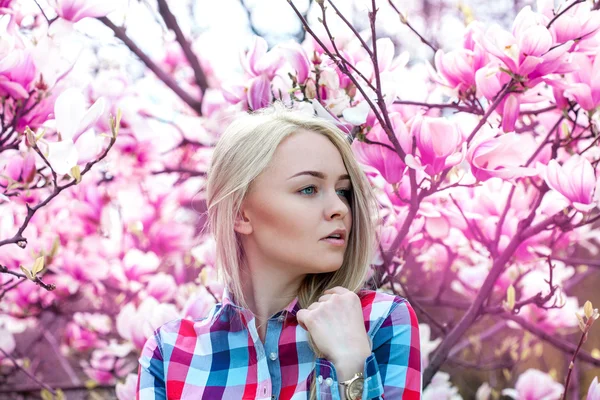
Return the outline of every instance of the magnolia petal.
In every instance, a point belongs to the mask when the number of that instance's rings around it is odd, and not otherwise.
[[[63,140],[68,140],[73,139],[78,130],[80,124],[86,113],[86,100],[83,94],[78,89],[70,88],[60,94],[57,99],[54,106],[54,114],[56,122],[56,127]]]
[[[502,128],[504,132],[510,132],[514,131],[517,118],[518,118],[520,109],[519,108],[520,104],[518,96],[514,94],[510,94],[507,98],[504,105],[502,124]]]
[[[405,158],[405,164],[409,167],[416,170],[424,170],[426,167],[422,165],[420,160],[416,157],[410,154],[407,154]]]
[[[394,55],[394,45],[390,38],[381,38],[376,40],[377,52],[377,59],[379,72],[385,71],[391,66]]]
[[[0,94],[5,91],[10,97],[19,98],[26,98],[30,96],[27,91],[20,83],[10,81],[3,76],[0,76]]]
[[[248,96],[248,104],[252,110],[257,110],[266,107],[270,103],[271,99],[271,94],[270,81],[266,76],[262,75],[254,79],[253,80],[249,88],[247,96]]]
[[[334,122],[335,122],[337,125],[340,121],[336,118],[322,106],[320,102],[316,99],[310,101],[318,117],[324,118]]]
[[[95,124],[105,111],[106,107],[106,98],[102,97],[97,99],[95,103],[89,108],[81,120],[74,137],[73,136],[73,140],[76,141],[80,134],[88,130],[91,126]]]
[[[64,140],[60,142],[48,142],[48,154],[47,159],[55,172],[60,175],[68,174],[73,166],[77,165],[78,157],[78,152],[73,142],[70,140]]]
[[[279,50],[285,58],[291,65],[296,71],[297,75],[297,81],[301,84],[305,82],[309,75],[310,71],[310,62],[306,53],[302,47],[297,43],[294,42],[289,44],[279,46]]]
[[[78,163],[82,164],[94,160],[98,156],[103,147],[104,142],[108,139],[104,136],[96,134],[96,131],[93,129],[89,129],[80,135],[79,139],[75,142],[75,146],[77,150],[78,154]]]
[[[354,107],[347,108],[343,110],[342,114],[345,120],[353,125],[357,126],[366,123],[367,117],[369,113],[370,109],[369,105],[365,100]]]
[[[588,204],[585,204],[577,202],[573,202],[572,204],[575,209],[581,212],[586,213],[592,210],[596,207],[596,204],[592,203]]]

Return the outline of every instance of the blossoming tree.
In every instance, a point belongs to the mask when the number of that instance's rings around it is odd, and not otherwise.
[[[558,5],[545,1],[520,9],[510,27],[473,21],[469,9],[461,5],[464,21],[459,43],[447,44],[414,21],[400,1],[356,1],[354,19],[336,1],[284,2],[304,31],[301,40],[270,45],[258,34],[241,54],[239,73],[223,73],[203,53],[201,35],[182,22],[180,5],[162,0],[144,6],[97,0],[7,1],[0,1],[0,196],[0,369],[4,393],[40,391],[45,398],[62,398],[65,390],[115,388],[119,399],[134,399],[138,352],[152,331],[172,318],[201,318],[221,296],[223,287],[215,278],[213,239],[200,234],[204,221],[204,182],[212,148],[227,123],[239,113],[264,107],[276,100],[334,121],[351,139],[352,147],[378,195],[382,220],[379,249],[369,282],[375,287],[408,298],[421,321],[425,398],[460,398],[446,366],[460,366],[462,371],[485,369],[493,371],[473,390],[478,398],[579,398],[579,383],[587,370],[600,367],[600,352],[584,348],[598,311],[572,291],[579,281],[598,278],[600,182],[600,2],[576,0]],[[161,28],[160,51],[151,52],[136,42],[134,15]],[[565,354],[556,364],[565,374],[521,367],[541,354],[546,345]],[[423,57],[415,57],[387,31],[390,19],[403,29],[402,41],[421,44]],[[589,380],[588,399],[600,399],[598,380]],[[39,366],[49,352],[49,362],[55,375]]]

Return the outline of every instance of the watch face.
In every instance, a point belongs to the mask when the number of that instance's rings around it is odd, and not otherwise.
[[[360,378],[355,380],[350,384],[348,388],[350,397],[351,400],[361,399],[363,390],[364,382],[364,378]]]

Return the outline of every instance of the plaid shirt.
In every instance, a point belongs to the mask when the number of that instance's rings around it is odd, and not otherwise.
[[[226,288],[221,303],[215,304],[206,318],[196,320],[178,319],[164,324],[147,340],[139,360],[137,400],[172,399],[207,399],[211,400],[264,399],[295,400],[308,399],[311,381],[316,377],[317,400],[340,400],[340,393],[334,364],[323,358],[316,358],[308,343],[307,331],[298,324],[295,315],[300,308],[297,296],[287,307],[271,317],[267,323],[267,330],[264,345],[259,337],[252,311],[236,306]],[[422,379],[418,320],[408,301],[401,297],[371,290],[362,290],[358,294],[361,299],[365,326],[372,345],[372,353],[364,362],[364,382],[363,399],[421,400]]]

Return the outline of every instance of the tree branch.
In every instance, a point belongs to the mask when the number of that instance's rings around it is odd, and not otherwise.
[[[196,83],[201,90],[203,95],[208,87],[207,79],[205,74],[196,55],[192,50],[190,44],[186,39],[175,17],[170,10],[166,1],[167,0],[158,0],[159,12],[168,28],[174,31],[177,41],[180,45],[186,58],[193,69]],[[201,107],[202,98],[199,102]]]
[[[162,81],[183,101],[195,111],[198,115],[202,115],[201,106],[202,105],[201,101],[194,98],[180,87],[171,76],[164,71],[139,48],[127,35],[124,29],[115,25],[111,20],[106,17],[99,17],[98,20],[102,22],[114,32],[115,36],[123,42],[158,78]]]

